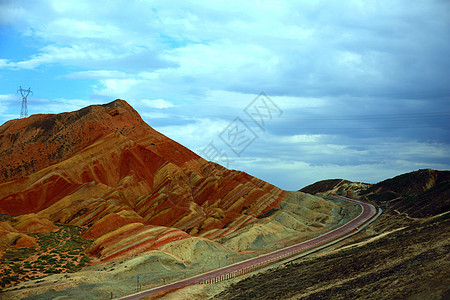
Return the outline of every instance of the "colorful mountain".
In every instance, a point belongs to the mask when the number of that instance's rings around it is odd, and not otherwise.
[[[30,225],[47,220],[47,231],[55,230],[50,224],[76,225],[84,229],[83,238],[95,241],[87,253],[103,260],[110,260],[141,251],[156,249],[172,241],[199,236],[208,239],[219,239],[261,219],[267,211],[279,208],[281,201],[292,201],[294,195],[243,172],[227,169],[213,162],[208,162],[193,152],[151,128],[128,103],[121,99],[104,105],[93,105],[74,112],[50,115],[33,115],[28,118],[12,120],[4,124],[0,128],[0,213],[12,216],[28,216]],[[38,226],[28,225],[36,229],[31,231],[24,225],[21,229],[13,228],[22,235],[37,231]],[[324,205],[330,210],[328,202],[319,199],[319,208]],[[16,244],[10,238],[7,243]]]

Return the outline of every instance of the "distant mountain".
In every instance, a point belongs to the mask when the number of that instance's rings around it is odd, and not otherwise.
[[[355,198],[359,198],[359,194],[363,191],[367,190],[371,185],[366,183],[358,182],[352,182],[347,180],[341,179],[329,179],[325,180],[322,180],[307,186],[299,191],[311,194],[321,194],[328,195],[332,194],[336,195],[349,196]]]
[[[385,180],[373,185],[369,184],[353,182],[342,179],[332,179],[320,181],[303,188],[299,191],[306,193],[330,195],[328,194],[334,194],[375,201],[380,205],[386,204],[391,208],[406,213],[412,217],[423,217],[435,215],[446,212],[450,209],[450,171],[440,171],[429,169],[420,170],[400,175],[390,179]]]
[[[376,201],[383,204],[387,204],[392,208],[405,213],[412,217],[423,217],[435,215],[446,212],[450,209],[450,171],[440,171],[429,169],[420,170],[400,175],[390,179],[385,180],[374,185],[360,194],[366,199]]]

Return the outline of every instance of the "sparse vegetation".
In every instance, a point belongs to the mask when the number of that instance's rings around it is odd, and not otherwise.
[[[6,250],[3,256],[0,260],[0,268],[2,269],[0,285],[3,288],[15,283],[52,274],[70,272],[74,272],[86,266],[90,263],[91,259],[84,254],[84,250],[93,242],[80,237],[82,231],[80,227],[71,225],[57,225],[61,228],[58,231],[49,233],[40,233],[28,234],[35,238],[39,246],[38,247],[18,248],[11,248]]]

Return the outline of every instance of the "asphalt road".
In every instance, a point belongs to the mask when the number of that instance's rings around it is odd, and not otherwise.
[[[140,299],[147,296],[174,289],[196,284],[207,284],[221,281],[241,275],[272,264],[290,256],[296,255],[303,252],[308,251],[328,243],[356,230],[362,225],[367,222],[377,214],[377,209],[372,205],[368,203],[343,197],[337,196],[336,197],[359,204],[362,208],[361,214],[354,219],[342,226],[313,239],[254,258],[231,265],[190,278],[163,286],[152,289],[121,298],[122,299]]]

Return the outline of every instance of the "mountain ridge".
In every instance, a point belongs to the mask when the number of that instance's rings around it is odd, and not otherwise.
[[[419,170],[398,175],[392,178],[387,179],[374,184],[367,184],[340,179],[331,179],[319,181],[300,189],[300,191],[313,194],[325,194],[323,195],[335,194],[352,197],[369,201],[374,201],[379,205],[390,206],[398,211],[407,213],[412,217],[427,217],[447,212],[450,208],[450,171],[427,169],[419,169]],[[436,201],[429,201],[432,197]]]
[[[107,104],[101,105],[92,105],[81,109],[77,111],[58,114],[45,114],[33,115],[25,119],[19,119],[11,120],[0,126],[0,156],[8,162],[0,167],[0,183],[20,178],[54,164],[60,162],[94,143],[99,139],[110,134],[120,134],[136,142],[144,135],[151,135],[153,144],[161,140],[170,141],[145,123],[138,114],[126,101],[118,99]],[[187,158],[199,158],[196,154],[189,150],[182,154]],[[158,152],[158,147],[155,147],[154,151]],[[171,140],[170,143],[177,143]]]

